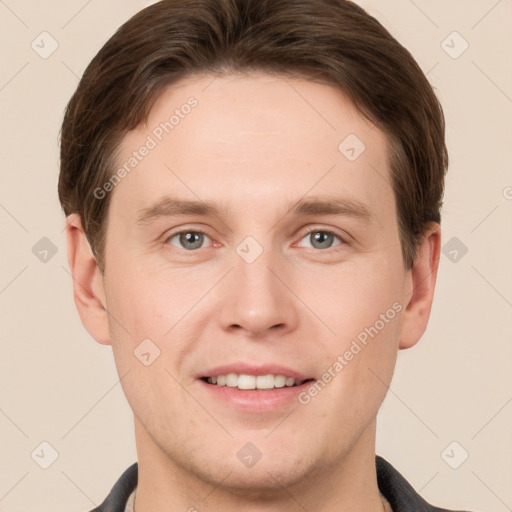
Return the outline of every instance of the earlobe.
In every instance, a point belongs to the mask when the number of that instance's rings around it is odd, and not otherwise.
[[[414,346],[425,332],[430,315],[439,264],[441,231],[439,223],[431,223],[422,240],[421,244],[418,248],[413,268],[409,272],[409,289],[405,298],[406,307],[404,311],[399,349],[406,349]]]
[[[68,260],[73,280],[74,300],[82,322],[85,328],[98,343],[109,345],[110,341],[107,307],[102,275],[85,235],[79,214],[70,214],[66,220],[66,232],[68,256]]]

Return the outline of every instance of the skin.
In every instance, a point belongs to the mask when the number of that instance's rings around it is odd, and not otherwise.
[[[391,188],[385,135],[361,115],[338,89],[312,82],[253,74],[217,77],[203,75],[181,81],[165,91],[150,112],[147,122],[125,136],[118,159],[121,166],[155,128],[193,95],[199,104],[114,188],[109,212],[103,277],[98,269],[77,215],[67,217],[68,256],[74,279],[74,298],[84,326],[99,343],[111,345],[124,391],[134,414],[139,476],[135,505],[137,512],[173,510],[274,511],[385,511],[378,492],[374,463],[376,416],[392,377],[398,350],[412,347],[423,335],[430,313],[439,261],[440,225],[429,224],[412,270],[403,267],[394,194]],[[403,308],[306,406],[295,400],[272,411],[243,411],[206,393],[204,384],[196,378],[199,371],[235,361],[282,364],[318,379],[349,348],[355,337],[397,302]],[[214,201],[221,209],[218,215],[165,216],[138,225],[137,215],[167,194],[189,200]],[[359,201],[368,207],[371,220],[349,215],[295,215],[286,212],[302,198],[331,198],[336,196]],[[150,366],[144,366],[132,353],[143,339],[150,338],[162,352]],[[348,134],[356,134],[367,148],[353,163],[337,147]],[[185,249],[174,234],[179,230],[203,231],[208,235],[199,249]],[[235,250],[249,234],[264,250],[250,265]],[[249,441],[263,454],[260,460],[249,469],[235,455]],[[311,228],[335,232],[331,247],[319,248],[307,231]]]

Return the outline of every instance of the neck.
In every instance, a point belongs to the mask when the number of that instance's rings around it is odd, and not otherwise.
[[[224,474],[211,469],[211,478],[205,478],[205,470],[201,474],[177,463],[157,446],[142,426],[135,420],[135,427],[139,468],[137,489],[135,499],[135,512],[166,512],[170,510],[197,511],[250,512],[290,512],[302,509],[311,512],[326,512],[334,510],[341,512],[354,512],[363,510],[371,512],[392,512],[380,494],[377,484],[375,462],[375,420],[370,424],[350,450],[339,459],[327,465],[323,460],[292,482],[288,480],[285,486],[280,483],[280,478],[272,475],[272,468],[266,471],[268,478],[241,484],[237,476],[238,466]],[[210,465],[205,461],[205,468]]]

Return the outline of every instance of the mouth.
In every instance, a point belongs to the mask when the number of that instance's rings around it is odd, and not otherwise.
[[[240,411],[244,413],[268,413],[279,412],[298,404],[297,397],[309,384],[317,379],[311,377],[311,371],[302,372],[289,366],[271,363],[254,363],[246,361],[239,361],[205,369],[194,377],[200,385],[199,389],[206,394],[207,399],[212,406],[227,407],[232,411]]]
[[[305,379],[301,379],[291,376],[276,374],[255,375],[249,374],[228,373],[211,376],[201,377],[202,381],[212,386],[234,388],[241,390],[267,391],[276,389],[297,387],[302,385],[307,382],[315,380],[313,378]]]

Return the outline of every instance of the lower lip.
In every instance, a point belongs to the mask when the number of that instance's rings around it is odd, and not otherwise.
[[[282,408],[294,402],[298,402],[298,395],[308,387],[312,381],[307,381],[297,386],[284,387],[267,390],[241,390],[236,387],[220,386],[209,384],[203,380],[199,380],[200,385],[204,388],[206,392],[216,399],[223,401],[231,406],[244,411],[263,412],[271,411]]]

